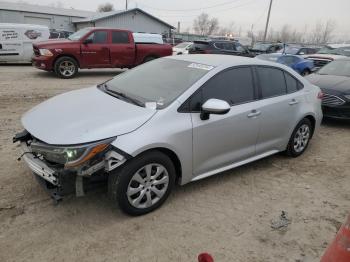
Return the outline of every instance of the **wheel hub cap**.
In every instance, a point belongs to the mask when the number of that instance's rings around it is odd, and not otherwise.
[[[144,166],[137,171],[132,177],[129,183],[126,194],[127,194],[128,200],[131,205],[137,208],[146,208],[150,207],[155,204],[163,197],[167,190],[169,182],[169,175],[165,167],[160,164],[153,163]]]

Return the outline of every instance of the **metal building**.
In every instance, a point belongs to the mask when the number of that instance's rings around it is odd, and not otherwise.
[[[71,31],[75,31],[75,27],[72,21],[76,19],[88,17],[95,14],[95,12],[84,11],[80,10],[59,8],[21,3],[5,2],[0,1],[0,23],[13,23],[32,24],[45,25],[52,29],[61,29]]]
[[[168,37],[171,35],[171,31],[174,27],[139,8],[135,8],[124,11],[116,11],[100,13],[97,13],[94,15],[84,19],[74,19],[73,22],[76,26],[76,29],[80,29],[86,27],[110,27],[122,29],[126,29],[135,32],[141,32],[162,34]]]
[[[0,1],[0,23],[13,23],[46,25],[51,29],[60,29],[70,31],[74,31],[86,27],[110,27],[130,30],[134,32],[142,32],[163,34],[167,37],[171,35],[171,30],[175,28],[167,23],[140,9],[136,8],[125,11],[116,11],[101,13],[70,9],[59,8],[21,3],[6,2]]]

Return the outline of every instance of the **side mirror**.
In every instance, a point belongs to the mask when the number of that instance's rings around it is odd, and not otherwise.
[[[90,38],[88,38],[84,40],[83,43],[83,44],[88,45],[86,44],[90,44],[94,41]]]
[[[223,115],[229,112],[230,110],[230,106],[226,101],[217,99],[208,99],[202,106],[202,110],[200,116],[201,120],[208,120],[210,115],[210,114],[214,114]]]

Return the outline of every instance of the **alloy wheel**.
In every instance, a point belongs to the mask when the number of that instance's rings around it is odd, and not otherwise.
[[[298,153],[302,152],[306,147],[309,141],[310,135],[310,129],[308,125],[304,124],[302,125],[301,125],[295,134],[294,139],[294,150]]]
[[[129,202],[133,207],[141,209],[148,208],[152,206],[158,202],[165,194],[167,190],[169,183],[169,176],[168,172],[164,166],[160,164],[155,163],[151,163],[144,166],[137,171],[132,177],[129,183],[126,194]]]
[[[59,66],[59,70],[61,74],[62,75],[68,77],[72,76],[75,72],[75,68],[76,70],[74,63],[73,63],[69,61],[62,61]]]

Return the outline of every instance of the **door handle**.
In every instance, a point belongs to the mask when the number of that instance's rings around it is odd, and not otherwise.
[[[290,106],[298,104],[300,102],[295,99],[292,99],[289,103],[289,105],[292,105]]]
[[[251,113],[248,114],[247,117],[250,118],[256,117],[260,115],[261,113],[261,111],[253,110],[252,109]]]

